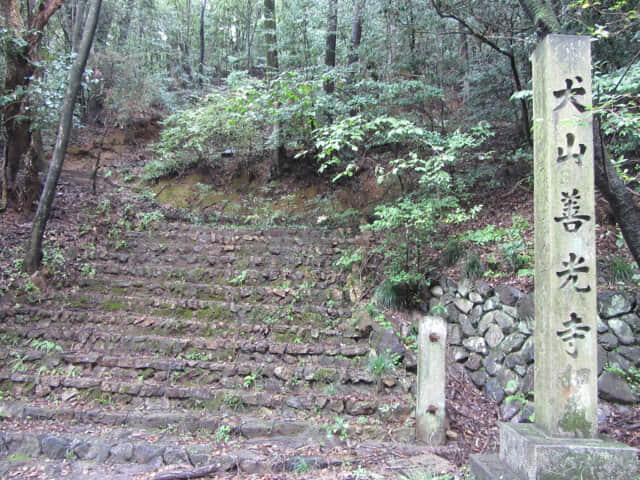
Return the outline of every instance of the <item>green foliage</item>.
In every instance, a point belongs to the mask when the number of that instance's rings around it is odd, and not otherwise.
[[[378,287],[375,292],[374,297],[378,305],[384,308],[393,308],[397,309],[410,306],[415,304],[420,292],[425,288],[426,284],[422,276],[418,273],[398,272],[383,281]]]
[[[62,347],[54,342],[49,340],[42,340],[34,339],[28,344],[35,349],[46,352],[53,352],[51,351],[59,352],[63,351]]]
[[[463,273],[464,277],[473,280],[480,278],[483,276],[486,270],[484,263],[478,253],[474,251],[470,251],[466,258],[463,269]]]
[[[217,429],[215,433],[215,438],[216,442],[221,443],[228,443],[231,437],[231,428],[229,425],[221,424]]]
[[[335,265],[344,271],[351,271],[353,266],[361,263],[363,259],[363,252],[361,248],[356,248],[358,249],[346,250],[341,251],[341,256],[335,261]]]
[[[609,371],[616,374],[627,382],[631,389],[635,394],[640,395],[640,369],[633,366],[631,366],[626,370],[622,368],[617,364],[605,364],[605,370]]]
[[[393,372],[400,362],[400,356],[388,350],[385,352],[371,357],[368,362],[367,367],[370,372],[374,377],[379,380],[383,377]]]
[[[617,255],[609,259],[608,271],[611,279],[613,282],[628,283],[633,279],[634,274],[633,263],[623,256]]]
[[[342,440],[346,440],[348,438],[348,434],[349,422],[341,416],[335,416],[333,424],[323,423],[322,426],[325,430],[328,437],[336,436]]]
[[[454,237],[449,239],[442,252],[442,256],[441,257],[444,265],[449,267],[455,265],[459,260],[463,258],[466,250],[463,244],[457,237]]]
[[[596,111],[600,113],[602,129],[608,138],[608,149],[621,160],[629,155],[633,155],[640,151],[640,62],[636,62],[627,69],[622,68],[609,73],[599,74],[594,77],[594,101],[597,105]]]
[[[137,215],[137,230],[142,231],[151,229],[159,222],[163,221],[165,218],[164,214],[158,210],[154,210],[149,212],[139,212]]]

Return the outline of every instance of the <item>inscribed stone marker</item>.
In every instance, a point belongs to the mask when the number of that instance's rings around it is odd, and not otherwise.
[[[535,191],[535,289],[536,293],[535,366],[535,424],[548,434],[556,436],[594,438],[597,434],[597,334],[595,233],[592,120],[590,111],[592,94],[590,38],[561,35],[548,35],[533,54]]]

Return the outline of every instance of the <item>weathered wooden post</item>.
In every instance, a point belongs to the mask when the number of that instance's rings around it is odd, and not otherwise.
[[[478,480],[509,479],[536,480],[570,479],[593,480],[634,480],[637,472],[636,450],[625,445],[597,439],[597,326],[594,191],[591,67],[590,38],[566,35],[547,35],[532,55],[534,99],[535,253],[535,424],[501,424],[499,456],[478,456],[472,458],[472,468]]]
[[[433,317],[427,316],[420,319],[418,337],[418,361],[416,415],[416,439],[420,442],[432,445],[440,445],[445,443],[445,405],[447,324],[445,320],[439,317]]]

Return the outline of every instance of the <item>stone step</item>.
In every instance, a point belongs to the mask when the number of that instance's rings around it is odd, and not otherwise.
[[[320,285],[315,282],[303,283],[293,287],[289,281],[281,282],[276,286],[253,286],[261,281],[254,276],[245,284],[244,279],[240,285],[233,279],[217,284],[186,282],[181,281],[161,282],[149,279],[139,279],[130,276],[116,275],[102,275],[94,278],[80,280],[79,285],[84,292],[94,292],[116,296],[121,295],[148,295],[178,297],[203,300],[224,301],[239,301],[255,303],[281,302],[304,303],[315,303],[322,304],[329,300],[341,303],[345,302],[343,290],[335,286],[331,287],[325,284]],[[247,279],[249,275],[244,275],[240,278]]]
[[[73,345],[77,344],[95,347],[98,342],[111,342],[120,345],[145,343],[147,338],[152,338],[160,352],[178,354],[192,349],[220,350],[220,344],[229,345],[236,352],[258,352],[265,348],[260,346],[265,342],[277,344],[290,344],[311,343],[316,346],[308,351],[310,355],[323,355],[352,357],[361,353],[354,353],[353,346],[368,342],[369,334],[345,323],[336,327],[316,328],[287,321],[264,324],[236,322],[214,322],[196,319],[177,322],[173,319],[140,314],[128,314],[96,312],[57,308],[52,304],[50,310],[29,306],[5,309],[0,328],[0,342],[10,345],[16,342],[23,344],[31,339],[52,340]],[[282,352],[282,345],[275,345],[273,352]],[[325,348],[321,353],[317,353],[320,342]],[[339,348],[337,354],[334,346]]]
[[[270,419],[257,416],[220,414],[216,415],[201,412],[171,411],[164,409],[141,411],[137,409],[116,409],[105,406],[98,408],[87,408],[81,405],[73,405],[65,407],[41,400],[34,402],[0,401],[0,411],[4,420],[24,421],[29,420],[79,424],[134,428],[154,431],[165,430],[167,434],[174,433],[213,434],[221,424],[230,427],[229,435],[247,439],[267,438],[305,434],[315,437],[327,432],[316,422],[312,423],[299,420],[294,417]]]
[[[356,424],[379,434],[379,426],[384,424],[389,431],[396,429],[400,431],[414,425],[414,406],[413,395],[397,389],[385,389],[381,392],[371,388],[364,392],[355,392],[350,388],[346,392],[339,392],[326,385],[324,393],[299,389],[292,384],[291,391],[279,393],[251,389],[223,388],[213,385],[175,386],[163,382],[139,381],[129,382],[119,379],[100,379],[92,377],[52,375],[0,371],[0,385],[5,401],[11,400],[30,403],[45,400],[50,404],[59,404],[62,408],[68,405],[80,404],[96,408],[107,406],[119,409],[135,409],[142,412],[161,409],[167,411],[193,411],[229,415],[267,413],[275,418],[295,418],[306,421],[315,416],[345,416],[354,420]]]
[[[157,469],[164,466],[202,467],[206,465],[218,465],[212,472],[235,472],[242,475],[294,471],[303,463],[306,470],[342,464],[344,460],[326,454],[330,447],[340,445],[341,440],[319,432],[307,432],[277,437],[247,439],[242,437],[241,430],[234,432],[231,425],[222,422],[214,432],[199,431],[197,435],[177,434],[165,431],[152,432],[145,430],[86,424],[71,421],[41,422],[35,420],[3,421],[3,431],[0,435],[0,458],[45,458],[70,461],[85,461],[103,464],[141,464]],[[304,448],[306,455],[298,453]]]
[[[410,390],[415,377],[397,369],[378,379],[364,365],[364,357],[354,359],[343,366],[327,366],[305,361],[310,357],[301,357],[297,364],[286,364],[275,357],[270,359],[272,363],[250,360],[240,362],[233,351],[225,361],[198,360],[151,355],[147,352],[131,355],[124,353],[117,355],[93,351],[52,351],[46,352],[29,348],[13,347],[0,353],[0,360],[4,365],[0,370],[0,379],[12,380],[14,372],[29,376],[47,375],[60,378],[63,383],[77,383],[96,386],[104,380],[115,380],[131,383],[164,385],[172,388],[205,385],[218,388],[253,390],[280,393],[312,391],[328,389],[350,393],[366,393],[383,388],[387,390],[399,389]]]
[[[246,268],[237,268],[227,265],[222,268],[207,266],[182,265],[178,262],[168,263],[164,265],[138,264],[131,265],[114,262],[105,262],[97,261],[90,264],[97,274],[95,278],[104,279],[126,277],[133,283],[145,283],[151,280],[162,282],[176,282],[219,285],[224,286],[307,289],[312,288],[341,289],[345,281],[341,275],[335,272],[314,268],[291,269],[276,267],[272,268],[264,266],[254,268],[250,265]]]
[[[176,222],[163,224],[161,228],[145,231],[130,231],[123,234],[124,240],[130,240],[150,242],[197,243],[204,245],[257,244],[280,246],[293,246],[301,248],[309,246],[332,247],[354,245],[356,241],[350,231],[343,229],[285,228],[255,229],[257,228],[220,227],[202,226]]]
[[[99,293],[85,293],[75,292],[68,294],[59,294],[52,299],[56,302],[63,305],[67,308],[97,310],[108,312],[124,312],[169,317],[177,321],[199,319],[213,322],[234,321],[262,323],[270,324],[295,319],[304,325],[317,328],[323,328],[337,324],[350,316],[350,309],[344,305],[336,305],[329,301],[324,305],[294,305],[284,299],[278,304],[254,304],[243,302],[231,302],[211,301],[176,297],[121,295],[116,296]]]

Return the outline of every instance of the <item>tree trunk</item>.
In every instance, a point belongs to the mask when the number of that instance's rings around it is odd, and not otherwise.
[[[17,95],[17,99],[2,108],[2,120],[7,136],[7,143],[5,147],[2,177],[2,196],[0,200],[0,211],[4,209],[9,202],[14,202],[18,207],[25,206],[29,208],[39,193],[31,187],[38,184],[37,171],[30,161],[29,151],[32,143],[31,136],[31,121],[28,115],[27,100],[26,95]],[[39,3],[36,13],[29,8],[27,13],[29,21],[28,28],[25,28],[18,0],[0,0],[0,15],[3,21],[3,27],[12,35],[23,38],[25,45],[20,48],[15,47],[6,49],[5,54],[6,69],[3,90],[5,94],[19,93],[20,90],[26,91],[35,72],[35,65],[38,59],[38,51],[44,29],[52,15],[62,6],[65,0],[47,0]],[[28,166],[23,177],[21,195],[18,191],[19,187],[16,183],[18,173],[24,165]]]
[[[75,101],[80,88],[83,75],[97,26],[102,0],[91,0],[87,17],[78,53],[73,63],[70,74],[60,117],[56,142],[46,181],[33,222],[28,250],[24,262],[24,267],[27,272],[32,273],[38,269],[41,263],[42,253],[42,241],[45,228],[49,218],[57,184],[61,171],[71,131]]]
[[[266,49],[267,71],[267,76],[272,76],[277,74],[279,69],[277,44],[275,6],[275,0],[264,0],[265,17],[264,22],[264,40]]]
[[[356,0],[354,8],[354,14],[351,31],[351,39],[350,52],[348,62],[350,65],[359,62],[359,50],[362,34],[362,12],[365,8],[366,0]]]
[[[267,59],[266,72],[267,78],[270,79],[276,76],[279,70],[278,57],[277,40],[276,31],[277,27],[275,11],[275,0],[264,0],[265,17],[264,24],[264,39]],[[276,121],[274,125],[275,149],[272,156],[272,163],[270,167],[270,178],[278,178],[281,173],[282,167],[286,159],[286,149],[282,139],[282,133],[279,121]],[[279,109],[279,104],[275,106]]]
[[[336,65],[336,54],[337,32],[337,0],[329,0],[329,6],[327,22],[326,51],[325,49],[325,65],[331,69],[333,69]],[[333,93],[335,86],[334,80],[329,79],[324,82],[324,89],[327,94]]]
[[[640,209],[627,186],[617,173],[610,161],[605,148],[603,134],[601,128],[599,115],[594,115],[594,145],[595,179],[596,186],[610,205],[614,217],[620,228],[626,243],[636,263],[640,266]]]
[[[199,65],[198,69],[199,77],[198,82],[201,87],[203,85],[204,73],[204,67],[205,45],[205,17],[207,2],[206,0],[201,0],[200,21],[200,25],[199,38],[200,42],[199,61]]]

